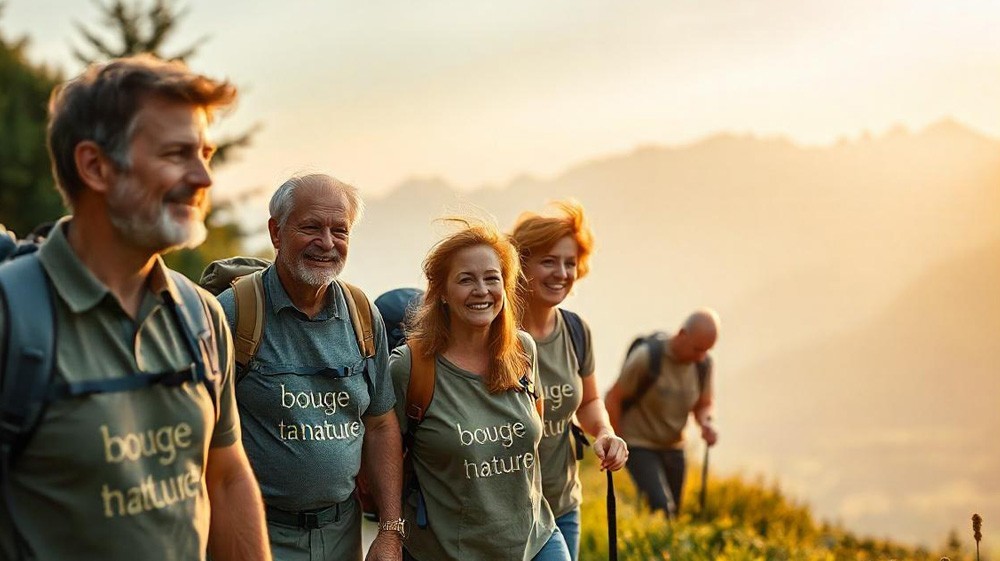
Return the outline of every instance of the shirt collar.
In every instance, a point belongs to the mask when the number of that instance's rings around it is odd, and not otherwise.
[[[39,250],[39,259],[60,298],[65,301],[73,313],[80,313],[91,309],[99,303],[110,291],[79,258],[69,243],[67,237],[68,229],[73,226],[71,217],[64,217],[55,226]],[[154,264],[148,276],[148,286],[150,291],[159,298],[164,291],[170,293],[174,301],[179,301],[179,293],[173,281],[166,272],[166,267],[160,256],[156,254]]]
[[[277,273],[276,268],[273,264],[263,272],[263,279],[266,293],[271,304],[272,312],[276,315],[285,308],[290,308],[305,316],[303,312],[296,307],[288,295]],[[326,303],[317,316],[310,319],[314,321],[326,320],[332,318],[340,319],[337,295],[337,282],[333,281],[328,288],[326,295]]]

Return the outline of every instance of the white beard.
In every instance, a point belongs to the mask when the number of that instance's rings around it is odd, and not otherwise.
[[[279,251],[277,256],[277,260],[283,263],[296,281],[312,287],[319,287],[328,285],[337,279],[345,266],[345,262],[336,250],[332,252],[335,258],[332,269],[328,270],[315,270],[305,265],[302,258],[290,257],[285,256]]]
[[[174,218],[170,211],[168,203],[161,201],[155,201],[155,207],[151,207],[150,201],[144,201],[138,189],[129,186],[123,182],[119,182],[109,192],[107,199],[110,221],[124,239],[140,247],[160,252],[166,252],[178,249],[195,248],[205,241],[208,233],[203,209],[198,209],[196,216],[186,221],[181,221]]]

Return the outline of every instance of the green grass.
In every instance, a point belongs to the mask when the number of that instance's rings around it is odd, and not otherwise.
[[[975,561],[975,553],[952,535],[937,552],[884,540],[861,537],[837,525],[817,521],[809,507],[785,496],[777,484],[735,476],[709,478],[705,513],[698,512],[698,493],[700,486],[700,470],[690,465],[682,512],[672,524],[660,514],[653,514],[639,505],[634,488],[625,469],[615,474],[618,519],[618,548],[620,561],[658,560],[691,561],[719,560],[732,561],[813,561],[938,560],[947,555],[952,561]],[[581,561],[608,560],[608,541],[606,519],[606,476],[598,470],[591,457],[581,467],[584,489],[584,501],[581,514]]]

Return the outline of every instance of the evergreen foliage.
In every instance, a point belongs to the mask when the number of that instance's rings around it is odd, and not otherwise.
[[[28,43],[27,39],[11,41],[0,32],[0,136],[0,222],[20,236],[25,236],[39,223],[55,219],[66,212],[53,182],[50,162],[45,145],[45,134],[47,103],[52,88],[63,79],[58,72],[43,66],[33,64],[26,59],[25,52]],[[4,7],[0,4],[0,20]]]
[[[187,9],[178,8],[172,0],[155,0],[147,7],[142,0],[113,0],[107,4],[100,3],[102,30],[95,30],[78,23],[76,26],[87,46],[87,50],[74,49],[75,57],[85,64],[142,53],[150,53],[162,59],[185,60],[195,55],[208,37],[202,37],[193,44],[177,51],[168,51],[166,46],[178,29],[178,23],[187,13]],[[213,208],[208,217],[209,236],[205,243],[196,249],[179,251],[167,256],[167,264],[196,281],[207,264],[214,260],[243,253],[242,240],[246,234],[237,223],[234,208],[257,192],[253,191],[225,201],[215,197]],[[239,135],[220,139],[212,162],[213,168],[230,161],[238,149],[248,146],[259,127],[255,126]]]

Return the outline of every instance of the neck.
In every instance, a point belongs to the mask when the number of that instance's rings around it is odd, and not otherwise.
[[[471,329],[453,330],[450,336],[448,345],[443,354],[449,360],[456,365],[465,370],[482,375],[486,373],[489,362],[489,327],[482,329]]]
[[[677,359],[677,353],[676,351],[678,343],[678,338],[676,334],[669,337],[668,342],[666,346],[669,354],[672,360],[676,363],[680,364],[684,364],[689,361],[681,361]]]
[[[326,301],[327,292],[330,285],[312,286],[297,281],[288,269],[278,262],[275,266],[279,279],[294,306],[311,318],[315,317],[322,309]]]
[[[67,238],[69,244],[77,257],[94,275],[119,301],[124,311],[133,319],[137,316],[147,278],[155,262],[156,252],[129,244],[114,228],[108,219],[106,208],[88,208],[88,204],[84,203],[76,207],[74,217],[70,223]]]
[[[543,304],[539,304],[529,300],[521,319],[521,327],[532,336],[536,340],[545,338],[554,331],[556,324],[556,315],[557,311],[556,307]]]

